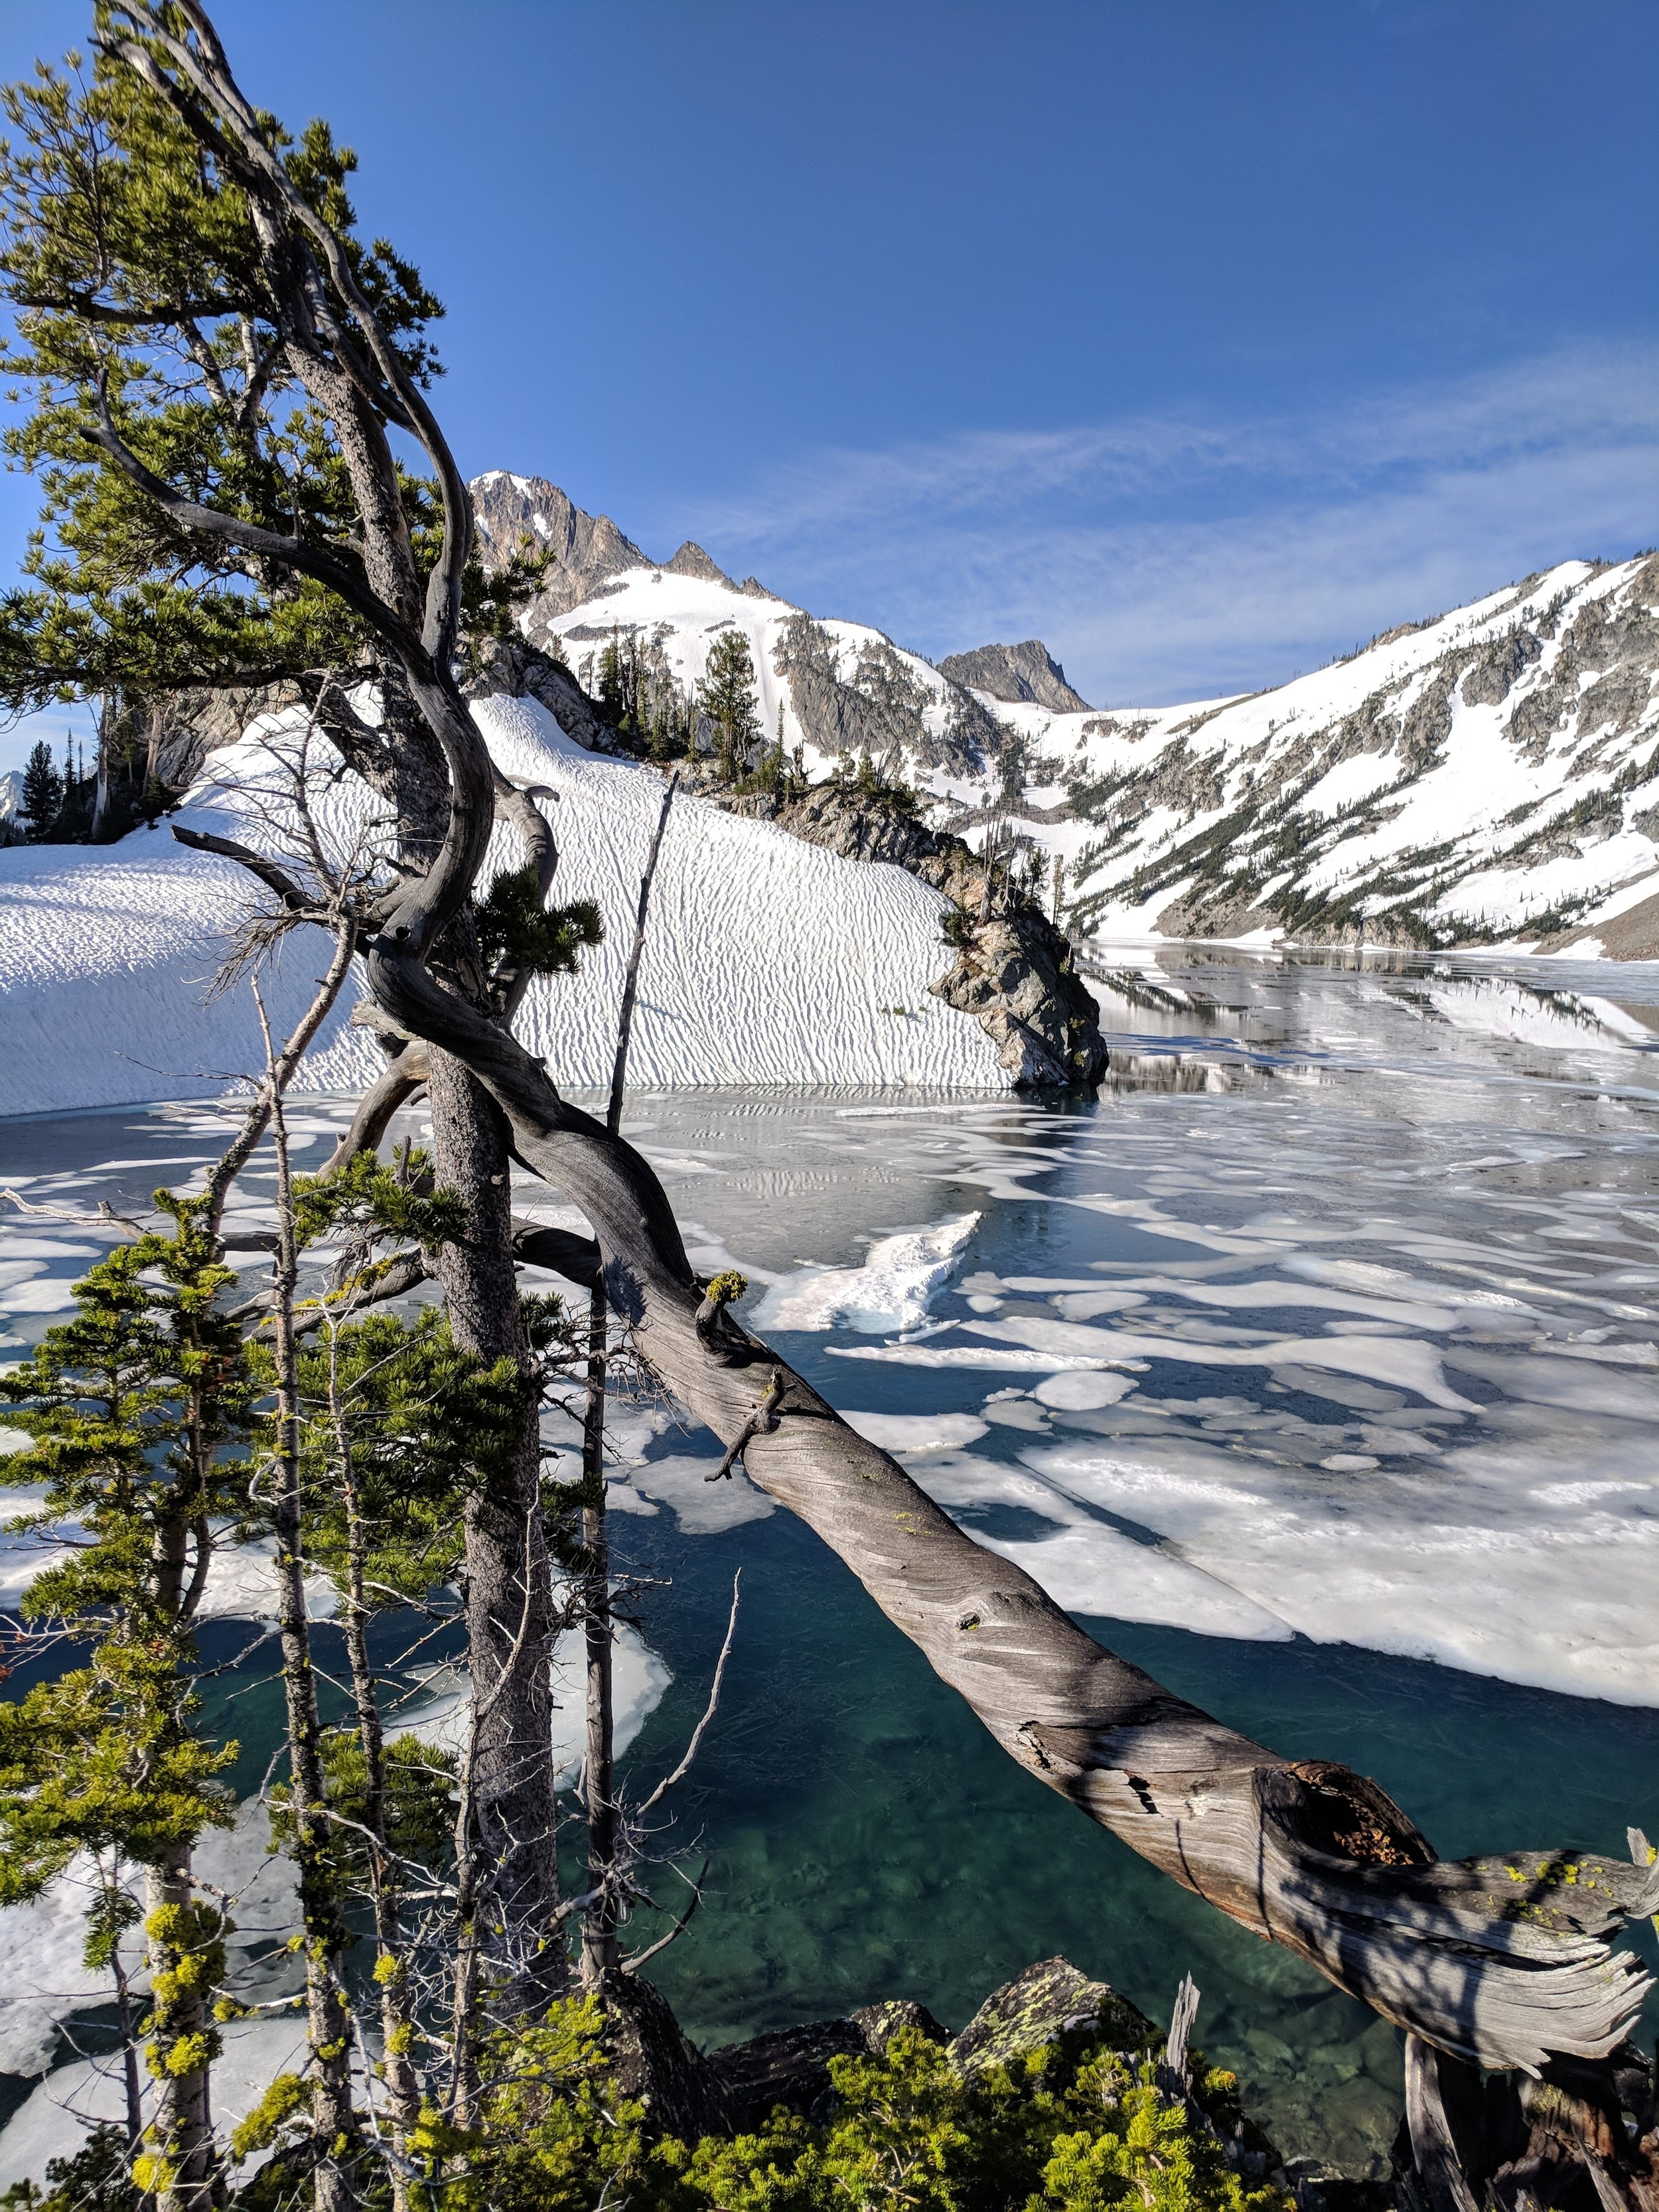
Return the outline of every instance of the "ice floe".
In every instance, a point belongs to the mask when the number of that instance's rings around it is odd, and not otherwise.
[[[975,1212],[951,1218],[936,1225],[883,1237],[872,1243],[865,1265],[858,1268],[809,1268],[774,1285],[756,1313],[757,1327],[788,1330],[824,1330],[840,1323],[864,1332],[914,1328],[925,1319],[932,1295],[954,1269],[981,1217]]]

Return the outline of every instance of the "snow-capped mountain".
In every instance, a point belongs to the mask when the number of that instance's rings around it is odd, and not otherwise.
[[[606,518],[589,518],[545,481],[495,471],[471,485],[484,556],[504,558],[528,538],[554,551],[547,586],[526,611],[522,626],[532,644],[553,640],[587,690],[596,690],[604,648],[614,638],[635,638],[651,669],[685,694],[702,682],[714,637],[734,625],[747,634],[755,669],[761,721],[769,742],[781,732],[788,751],[801,747],[809,771],[817,776],[864,751],[945,793],[970,794],[1015,740],[978,696],[870,626],[843,621],[817,622],[751,578],[735,584],[701,547],[688,542],[665,564],[653,563]]]
[[[1276,939],[1436,945],[1522,943],[1536,949],[1652,958],[1659,948],[1659,556],[1610,565],[1571,562],[1433,621],[1391,630],[1346,660],[1261,695],[1155,711],[1048,717],[1029,707],[1001,707],[1034,749],[1024,812],[1063,803],[1061,819],[1030,821],[1028,834],[1066,853],[1077,923],[1102,935]]]
[[[1063,863],[1065,907],[1078,933],[1121,938],[1210,937],[1439,945],[1510,944],[1626,957],[1659,957],[1659,556],[1611,565],[1571,561],[1451,613],[1394,629],[1334,665],[1255,696],[1154,709],[1087,710],[1041,645],[984,647],[933,665],[865,624],[814,619],[750,580],[738,586],[692,544],[659,567],[606,520],[583,516],[555,486],[497,473],[475,485],[487,552],[532,536],[556,552],[550,585],[526,619],[532,641],[553,639],[591,689],[606,641],[628,635],[684,690],[699,682],[713,638],[733,624],[749,635],[763,728],[818,774],[862,751],[902,772],[935,803],[935,823],[1029,845],[1030,881]]]

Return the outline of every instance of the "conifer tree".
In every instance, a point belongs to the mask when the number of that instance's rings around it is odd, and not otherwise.
[[[234,1276],[222,1265],[202,1202],[155,1194],[175,1233],[147,1235],[114,1251],[78,1285],[76,1318],[49,1329],[31,1358],[0,1376],[7,1422],[32,1437],[30,1447],[0,1462],[0,1480],[42,1493],[14,1528],[79,1524],[77,1542],[33,1579],[21,1608],[45,1645],[74,1662],[0,1709],[0,1899],[33,1897],[82,1850],[143,1870],[151,1996],[147,2057],[155,2085],[155,2119],[135,2175],[161,2206],[188,2212],[208,2203],[216,2166],[208,2100],[208,2068],[219,2045],[210,2009],[225,1965],[221,1915],[193,1893],[190,1854],[204,1828],[229,1824],[234,1805],[218,1780],[236,1747],[204,1738],[197,1719],[193,1629],[222,1520],[246,1509],[246,1468],[234,1454],[248,1430],[252,1383],[239,1331],[216,1303]],[[121,1930],[108,1911],[89,1929],[88,1958],[107,1960]]]
[[[27,838],[32,842],[42,842],[47,837],[62,808],[64,793],[64,780],[55,766],[48,743],[43,738],[36,741],[27,760],[23,774],[21,811],[27,821]]]
[[[727,781],[733,781],[747,769],[750,750],[761,731],[752,659],[748,637],[734,626],[720,632],[708,652],[700,698],[701,708],[711,722],[720,769]]]
[[[0,699],[16,708],[112,692],[154,701],[192,686],[293,682],[384,806],[403,873],[363,922],[472,1005],[479,967],[468,898],[490,831],[497,793],[459,686],[473,636],[498,634],[527,568],[485,580],[473,549],[470,496],[425,395],[437,368],[428,331],[441,309],[412,265],[386,242],[361,238],[345,187],[356,159],[319,120],[296,137],[247,103],[200,0],[111,0],[94,9],[90,68],[42,69],[4,94],[9,141],[0,150],[0,291],[17,312],[8,375],[27,397],[3,439],[8,458],[35,473],[44,493],[41,532],[21,588],[0,596]],[[534,1407],[526,1395],[516,1468],[467,1503],[469,1628],[489,1723],[479,1749],[477,1809],[500,1964],[532,2004],[558,1981],[562,1955],[538,1937],[558,1898],[547,1663],[552,1616]],[[438,1264],[459,1342],[488,1364],[507,1357],[533,1375],[515,1276],[500,1114],[459,1060],[436,1054],[428,1079],[439,1171],[469,1207],[468,1235],[444,1245]],[[546,825],[526,799],[514,816],[534,862],[552,851]],[[349,705],[358,684],[379,687],[382,713],[372,727]],[[373,1109],[417,1086],[392,1068]],[[392,450],[396,430],[431,473],[414,475]]]

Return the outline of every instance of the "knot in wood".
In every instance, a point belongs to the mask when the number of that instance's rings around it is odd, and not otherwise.
[[[749,1350],[746,1340],[731,1321],[725,1310],[733,1302],[745,1294],[749,1287],[747,1279],[736,1269],[722,1271],[709,1280],[693,1319],[699,1342],[709,1355],[724,1365],[738,1364]]]

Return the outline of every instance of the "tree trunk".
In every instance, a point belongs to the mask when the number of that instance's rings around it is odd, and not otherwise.
[[[528,1389],[517,1461],[468,1499],[465,1526],[466,1618],[473,1697],[487,1705],[474,1756],[480,1923],[486,1932],[486,1971],[509,1984],[501,1999],[511,2011],[541,2006],[564,1984],[563,1944],[551,1938],[558,1896],[556,1846],[556,1805],[551,1755],[550,1578],[540,1503],[540,1435],[535,1392]],[[444,1247],[438,1263],[452,1334],[459,1346],[491,1363],[504,1358],[529,1368],[512,1247],[510,1164],[506,1125],[495,1104],[459,1062],[442,1052],[432,1054],[429,1085],[436,1180],[461,1198],[468,1210],[469,1237]]]
[[[297,1340],[293,1322],[297,1265],[289,1159],[281,1099],[273,1086],[271,1117],[278,1173],[275,1323],[277,1403],[271,1480],[280,1638],[290,1765],[291,1807],[303,1929],[307,2027],[313,2072],[312,2121],[317,2155],[313,2180],[315,2212],[350,2212],[359,2197],[354,2184],[356,2131],[351,2094],[350,2025],[339,1978],[346,1934],[330,1847],[319,1708],[305,1594]]]
[[[141,802],[147,800],[159,777],[160,750],[165,731],[165,708],[161,701],[151,702],[147,713],[145,759]]]
[[[142,2185],[154,2192],[159,2212],[207,2212],[216,2194],[218,2161],[211,2123],[208,2060],[173,2070],[185,2051],[211,2050],[210,2002],[213,1980],[206,1950],[218,1937],[218,1916],[194,1901],[189,1847],[181,1845],[145,1869],[145,1930],[152,1986],[149,2057],[155,2085],[154,2117],[149,2133],[148,2160],[139,2170]]]
[[[102,835],[108,804],[110,733],[112,717],[111,697],[106,694],[100,696],[95,768],[95,794],[90,835],[93,842],[98,842]]]
[[[584,1430],[582,1540],[585,1558],[586,1736],[585,1785],[589,1842],[587,1878],[589,1889],[598,1893],[584,1919],[581,1968],[584,1988],[598,1990],[619,1965],[617,1931],[620,1905],[615,1878],[618,1831],[614,1747],[614,1621],[611,1614],[604,1449],[608,1361],[608,1308],[602,1282],[595,1281],[590,1292],[589,1336]],[[652,887],[680,775],[677,770],[666,787],[639,890],[635,926],[624,977],[605,1126],[612,1136],[618,1133],[624,1103],[628,1061]]]
[[[337,1391],[337,1337],[331,1346],[330,1412],[337,1452],[335,1472],[346,1508],[348,1528],[348,1583],[343,1624],[365,1776],[363,1825],[368,1832],[368,1869],[377,1949],[375,1979],[379,1990],[384,2070],[396,2159],[390,2175],[393,2212],[406,2212],[410,2202],[409,2181],[403,2169],[409,2138],[420,2116],[420,2084],[409,2052],[415,2026],[410,2002],[410,1978],[403,1951],[398,1868],[388,1846],[385,1745],[375,1677],[368,1646],[367,1562],[369,1540],[360,1504],[347,1420]]]
[[[613,1652],[614,1629],[610,1604],[610,1564],[605,1491],[604,1431],[607,1360],[608,1310],[604,1289],[596,1285],[590,1294],[587,1399],[584,1420],[582,1540],[584,1563],[582,1606],[585,1627],[586,1689],[585,1808],[588,1831],[587,1886],[597,1893],[583,1917],[580,1976],[585,1990],[598,1990],[618,1964],[618,1903],[614,1885],[617,1820],[615,1794]]]

